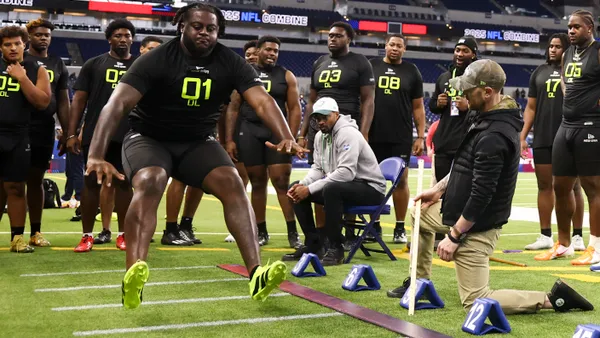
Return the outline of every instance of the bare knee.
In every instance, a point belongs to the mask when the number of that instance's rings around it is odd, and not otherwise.
[[[272,178],[271,181],[276,191],[281,192],[286,192],[289,184],[290,176],[289,174],[283,174]]]
[[[4,188],[6,192],[7,196],[10,196],[22,198],[25,197],[25,183],[23,182],[5,182],[4,184]]]
[[[133,181],[135,192],[139,192],[145,195],[152,196],[162,196],[165,188],[168,181],[168,177],[166,172],[161,168],[153,169],[145,169],[141,170],[134,176]]]
[[[267,187],[268,179],[266,173],[256,173],[250,174],[249,172],[249,177],[251,185],[253,190],[261,191]]]
[[[541,192],[552,192],[554,188],[553,185],[552,179],[550,176],[550,179],[544,178],[538,178],[537,182],[538,190]]]
[[[560,178],[562,179],[555,179],[553,186],[554,190],[554,192],[557,198],[569,198],[572,191],[574,186],[574,182],[570,179],[566,179]]]

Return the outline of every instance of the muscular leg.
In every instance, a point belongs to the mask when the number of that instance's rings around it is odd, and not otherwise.
[[[185,196],[185,202],[183,210],[182,217],[186,217],[193,218],[198,208],[204,194],[204,193],[201,189],[188,186]]]
[[[576,178],[568,176],[554,176],[554,189],[556,201],[555,206],[558,228],[558,239],[559,243],[567,248],[570,244],[571,236],[570,231],[570,227],[574,212],[575,212],[575,202],[572,193]]]
[[[551,164],[539,164],[535,166],[535,172],[537,180],[538,192],[537,199],[539,219],[540,221],[540,227],[542,230],[547,229],[551,229],[551,217],[555,202],[553,187],[552,166]]]
[[[202,189],[211,193],[220,200],[223,205],[225,221],[230,233],[233,235],[239,248],[246,267],[250,273],[256,266],[260,265],[259,245],[257,240],[256,219],[245,190],[241,179],[233,167],[223,167],[214,168],[205,178]]]
[[[178,223],[178,216],[180,211],[184,196],[185,188],[185,184],[173,178],[167,190],[166,199],[166,209],[167,223]]]
[[[125,222],[127,213],[133,196],[133,192],[129,182],[125,181],[118,181],[118,184],[113,184],[115,191],[115,211],[118,217],[118,228],[119,232],[125,232]],[[129,236],[127,234],[127,239]]]
[[[240,162],[236,162],[235,165],[236,168],[242,180],[244,188],[246,188],[248,184],[249,180],[248,174],[245,166],[244,163]]]
[[[259,165],[261,166],[254,166],[246,167],[247,172],[249,177],[252,188],[251,199],[252,207],[254,211],[256,216],[256,220],[257,224],[260,223],[265,222],[266,218],[267,187],[268,178],[266,166]]]
[[[4,182],[3,186],[7,196],[7,211],[10,221],[11,228],[24,227],[25,223],[26,216],[27,210],[25,188],[25,182]]]
[[[588,199],[590,220],[590,234],[596,237],[600,237],[600,176],[580,176],[581,185],[586,194]],[[600,246],[600,244],[596,244],[596,246]]]
[[[155,230],[157,220],[156,216],[159,204],[168,181],[168,177],[167,173],[163,168],[157,167],[147,167],[138,171],[133,178],[132,185],[134,190],[133,197],[125,218],[125,231],[127,234],[127,253],[126,266],[128,270],[138,259],[145,261],[147,258],[150,241]]]
[[[108,187],[102,184],[100,191],[100,206],[102,223],[103,229],[110,231],[110,226],[113,212],[115,208],[115,186]]]
[[[573,191],[575,199],[575,211],[572,219],[573,229],[583,229],[584,207],[585,209],[583,194],[581,186],[580,180],[578,179],[575,184]]]
[[[294,211],[291,200],[287,196],[287,192],[290,181],[290,177],[292,169],[292,164],[274,164],[269,166],[268,167],[268,173],[271,181],[276,191],[278,200],[284,215],[286,222],[295,222],[295,217]]]
[[[97,181],[95,173],[93,173],[88,176],[84,176],[84,187],[82,193],[81,205],[82,217],[82,225],[83,233],[92,233],[94,228],[95,216],[96,216],[100,200],[100,194],[101,186],[97,184]]]
[[[408,169],[406,169],[403,174],[397,187],[393,194],[393,199],[395,212],[396,222],[404,222],[406,215],[409,201],[410,197],[410,192],[408,184]]]

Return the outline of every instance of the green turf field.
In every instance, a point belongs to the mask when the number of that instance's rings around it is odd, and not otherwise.
[[[110,330],[111,336],[178,337],[398,337],[394,333],[349,317],[299,298],[279,292],[262,304],[249,300],[247,281],[229,272],[216,268],[216,264],[241,264],[241,259],[236,244],[223,242],[227,234],[220,203],[210,196],[202,202],[194,220],[197,236],[203,240],[203,245],[183,249],[152,244],[149,259],[151,283],[166,282],[147,286],[144,291],[144,303],[138,310],[128,311],[120,307],[120,285],[124,270],[124,254],[114,247],[116,224],[113,225],[113,243],[102,246],[97,245],[91,253],[76,254],[71,251],[80,239],[81,223],[69,222],[73,209],[45,210],[42,227],[53,248],[37,248],[34,254],[15,254],[8,251],[9,237],[7,216],[2,219],[3,231],[0,235],[0,337],[64,337],[76,335],[94,335],[94,330]],[[460,304],[452,265],[435,259],[433,282],[446,305],[445,309],[417,311],[415,316],[409,317],[406,310],[399,306],[399,300],[386,298],[385,291],[398,285],[408,274],[408,256],[400,253],[403,245],[389,244],[399,258],[395,263],[382,254],[367,258],[359,251],[351,263],[371,265],[382,286],[380,291],[349,292],[342,289],[342,282],[351,269],[350,264],[327,268],[327,277],[298,279],[289,275],[289,280],[446,334],[455,337],[468,337],[460,330],[466,316]],[[522,268],[492,263],[491,284],[492,288],[515,288],[548,291],[559,275],[596,305],[600,307],[600,274],[594,274],[586,267],[572,267],[568,261],[535,262],[532,253],[510,254],[495,253],[496,257],[527,263],[530,267]],[[577,325],[583,323],[600,323],[600,315],[596,312],[559,314],[549,310],[537,315],[508,316],[513,337],[571,337]],[[262,258],[274,260],[291,251],[287,246],[285,223],[274,195],[270,195],[267,213],[271,242],[262,249]],[[535,222],[511,221],[505,228],[497,249],[521,249],[537,237],[538,226]],[[515,207],[535,207],[537,189],[534,174],[520,174],[514,202]],[[385,240],[391,241],[393,219],[388,216],[383,219]],[[164,228],[165,205],[163,200],[159,210],[158,233]],[[537,209],[521,209],[520,213],[531,218],[537,215]],[[417,188],[414,169],[410,178],[411,196]],[[55,180],[63,190],[64,175],[47,175]],[[589,230],[585,223],[584,236],[587,245]],[[294,180],[303,176],[303,172],[293,172]],[[424,186],[428,186],[429,178],[427,173]],[[127,331],[136,328],[147,331]],[[290,272],[294,265],[288,264]],[[99,221],[96,230],[101,228]]]

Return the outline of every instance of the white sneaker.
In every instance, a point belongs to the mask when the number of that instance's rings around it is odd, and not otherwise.
[[[573,236],[571,241],[572,243],[572,245],[575,251],[585,251],[586,249],[586,245],[585,247],[584,241],[582,237],[578,235],[574,235],[576,236]]]
[[[599,263],[592,265],[590,268],[591,271],[600,273],[600,263]]]
[[[230,234],[225,238],[225,242],[233,243],[236,242],[234,237]]]
[[[552,237],[549,237],[542,234],[541,233],[534,243],[529,244],[525,246],[525,250],[538,250],[549,249],[553,247],[554,243]]]

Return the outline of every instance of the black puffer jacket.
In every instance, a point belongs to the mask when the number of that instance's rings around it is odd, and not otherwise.
[[[479,232],[499,227],[508,222],[519,168],[520,144],[519,135],[523,125],[523,121],[518,104],[510,96],[504,96],[501,102],[491,110],[474,116],[468,132],[460,145],[454,158],[454,162],[442,206],[443,224],[453,226],[461,216],[475,223],[469,232]]]

